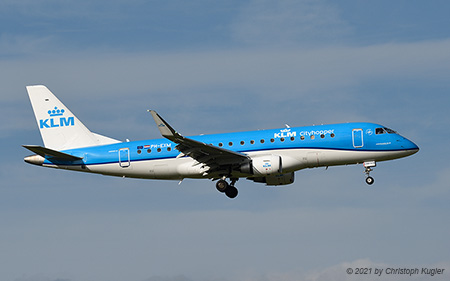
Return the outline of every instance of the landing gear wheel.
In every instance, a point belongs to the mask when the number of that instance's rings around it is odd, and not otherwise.
[[[366,183],[369,185],[372,185],[374,183],[374,179],[372,177],[368,176],[366,179]]]
[[[364,172],[366,175],[366,182],[368,185],[372,185],[374,183],[374,179],[370,176],[370,172],[373,171],[372,168],[377,166],[375,161],[365,161],[363,164],[364,168],[365,166],[365,170]]]
[[[225,180],[220,180],[216,183],[216,187],[218,191],[223,193],[224,192],[226,191],[229,185],[228,184]]]
[[[238,195],[238,191],[236,187],[230,185],[225,191],[226,196],[232,199],[234,198]]]

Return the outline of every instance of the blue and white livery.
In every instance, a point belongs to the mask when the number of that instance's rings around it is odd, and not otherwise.
[[[286,128],[233,133],[204,135],[185,137],[172,128],[164,119],[153,110],[149,110],[163,138],[159,139],[128,142],[123,142],[92,132],[61,102],[44,86],[28,86],[27,89],[43,141],[45,146],[23,145],[36,154],[25,158],[25,162],[46,167],[124,177],[151,179],[182,180],[186,178],[203,178],[217,180],[216,188],[232,199],[239,193],[234,184],[240,177],[268,185],[285,185],[293,183],[295,171],[308,168],[355,164],[364,164],[367,184],[371,185],[375,181],[369,174],[378,162],[402,158],[416,153],[419,149],[417,145],[388,128],[375,123],[352,123]]]

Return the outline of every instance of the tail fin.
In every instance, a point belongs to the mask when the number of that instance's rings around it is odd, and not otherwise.
[[[36,119],[45,147],[56,150],[60,150],[99,145],[120,142],[117,140],[93,133],[60,101],[56,97],[47,87],[40,85],[35,86],[27,86],[27,90],[34,112]]]

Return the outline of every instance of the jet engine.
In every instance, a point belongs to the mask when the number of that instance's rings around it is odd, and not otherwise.
[[[239,170],[243,173],[254,175],[276,175],[282,173],[282,160],[280,156],[276,155],[268,154],[270,155],[263,155],[252,157],[251,161],[242,165]]]
[[[264,183],[269,186],[284,185],[290,184],[294,182],[294,172],[290,173],[282,173],[282,157],[278,155],[267,154],[269,155],[261,155],[252,157],[251,161],[242,165],[240,169],[242,173],[253,175],[254,176],[246,178],[255,182]]]

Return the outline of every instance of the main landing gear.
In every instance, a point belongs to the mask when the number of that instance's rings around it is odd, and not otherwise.
[[[219,192],[225,193],[226,196],[230,198],[234,198],[238,195],[238,191],[236,187],[234,185],[237,180],[233,178],[232,177],[230,185],[225,179],[221,179],[216,183],[216,187]]]
[[[364,172],[366,175],[366,180],[365,180],[368,185],[372,185],[374,182],[374,178],[370,176],[370,172],[373,171],[372,167],[376,167],[376,162],[374,161],[370,161],[368,162],[364,162],[363,165],[365,167],[365,171]]]

